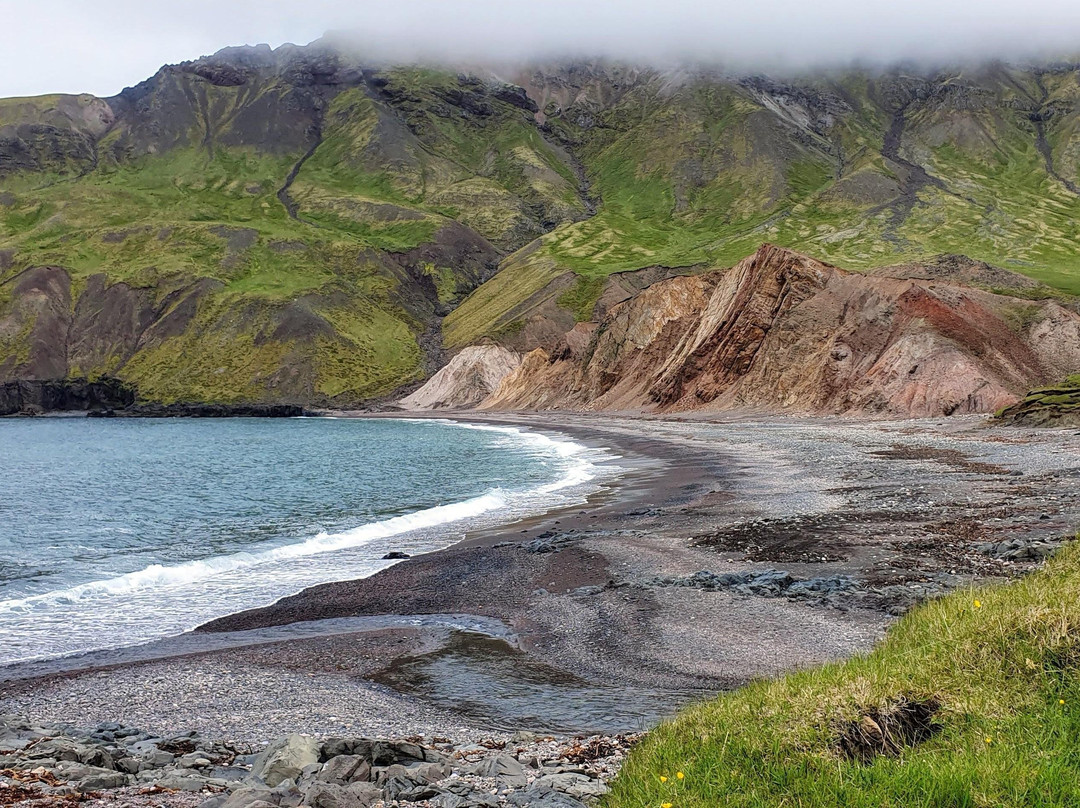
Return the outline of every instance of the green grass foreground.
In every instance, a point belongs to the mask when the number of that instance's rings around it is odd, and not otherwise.
[[[755,684],[689,709],[654,731],[633,751],[604,805],[686,808],[690,806],[875,806],[1040,806],[1080,806],[1080,542],[1065,547],[1040,570],[1015,583],[965,590],[923,605],[900,620],[871,654]],[[935,720],[937,732],[927,740],[865,763],[853,760],[840,751],[840,737],[863,716],[888,709],[899,700],[934,700],[942,706]]]

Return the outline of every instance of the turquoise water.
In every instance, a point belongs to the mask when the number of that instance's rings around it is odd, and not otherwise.
[[[367,576],[393,563],[382,558],[389,551],[424,552],[449,545],[471,528],[507,521],[584,499],[611,470],[605,454],[571,442],[510,428],[431,421],[328,419],[207,419],[125,420],[50,418],[0,420],[0,454],[5,460],[0,487],[0,664],[130,645],[180,633],[215,617],[267,603],[316,583]]]

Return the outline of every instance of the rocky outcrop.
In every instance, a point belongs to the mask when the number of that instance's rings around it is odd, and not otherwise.
[[[84,379],[25,380],[0,383],[0,416],[85,412],[87,416],[104,418],[123,417],[161,418],[174,417],[298,417],[304,414],[302,406],[289,404],[137,403],[138,392],[136,387],[115,378],[104,378],[92,381]]]
[[[1080,316],[1052,300],[1034,301],[999,295],[944,280],[855,274],[773,245],[766,245],[731,269],[661,281],[613,308],[597,325],[586,346],[533,351],[481,406],[490,409],[569,409],[673,412],[751,407],[795,413],[865,413],[912,416],[991,412],[1015,402],[1033,384],[1061,376],[1060,367],[1080,367]]]
[[[112,721],[84,731],[65,725],[36,725],[16,716],[0,716],[0,799],[9,804],[70,804],[94,798],[125,805],[143,805],[149,795],[172,794],[167,804],[198,805],[202,808],[250,808],[312,806],[319,808],[368,808],[375,805],[441,806],[447,808],[585,808],[609,791],[605,782],[612,780],[638,736],[624,735],[560,741],[520,731],[510,741],[489,739],[482,744],[456,743],[443,738],[425,744],[410,740],[339,737],[321,739],[295,734],[273,741],[256,755],[243,753],[241,746],[207,739],[192,732],[162,738]],[[187,792],[192,799],[183,800],[176,792]]]
[[[1080,374],[1074,374],[1058,384],[1037,388],[1029,392],[1023,399],[997,413],[997,423],[1022,426],[1074,428],[1080,427]]]
[[[133,405],[123,409],[94,410],[87,414],[91,417],[165,418],[183,417],[188,418],[214,418],[237,417],[264,418],[289,418],[303,416],[305,411],[301,406],[289,404],[230,404],[208,403],[174,403],[168,404],[149,403]]]
[[[103,411],[129,407],[135,402],[136,392],[134,388],[116,379],[105,379],[94,381],[81,379],[46,381],[28,380],[0,383],[0,416],[20,414],[36,414],[48,412]]]
[[[503,379],[520,365],[521,359],[519,355],[500,346],[491,344],[466,347],[423,386],[400,402],[408,410],[469,409],[476,407],[496,390]]]

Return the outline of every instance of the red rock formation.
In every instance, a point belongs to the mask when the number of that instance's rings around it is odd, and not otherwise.
[[[490,409],[560,409],[677,411],[747,407],[802,413],[871,413],[917,416],[994,411],[1015,401],[1032,386],[1080,368],[1080,316],[1052,301],[1035,301],[994,294],[948,281],[851,273],[785,249],[766,245],[731,269],[660,281],[609,311],[584,347],[579,335],[554,352],[534,350],[482,405]]]

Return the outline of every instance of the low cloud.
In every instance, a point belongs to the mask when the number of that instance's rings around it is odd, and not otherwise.
[[[1032,6],[1001,0],[913,0],[872,5],[863,0],[837,0],[816,4],[798,0],[756,0],[712,5],[684,0],[657,2],[594,0],[523,2],[512,0],[303,0],[188,0],[181,4],[123,0],[39,0],[35,3],[8,2],[0,38],[0,95],[21,95],[55,91],[112,94],[151,75],[161,64],[195,58],[229,45],[309,41],[333,30],[374,59],[482,64],[597,56],[644,63],[701,62],[743,71],[787,71],[852,64],[882,65],[904,61],[941,64],[999,59],[1059,58],[1080,52],[1080,3],[1051,0]]]

